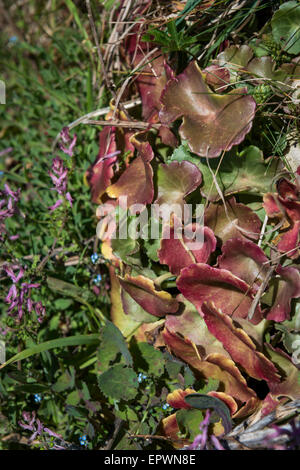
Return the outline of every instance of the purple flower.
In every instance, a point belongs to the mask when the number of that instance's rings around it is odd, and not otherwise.
[[[51,171],[49,173],[50,176],[54,185],[50,190],[56,191],[60,196],[64,196],[71,206],[73,201],[71,196],[69,192],[67,192],[67,183],[68,169],[64,167],[63,162],[59,157],[55,157],[52,162]],[[61,198],[56,201],[56,203],[48,208],[51,212],[52,211],[59,207],[63,203],[63,199]]]
[[[65,126],[60,133],[60,137],[63,143],[65,144],[69,143],[71,139],[70,136],[69,131],[69,127]]]
[[[27,310],[29,314],[34,310],[37,316],[38,321],[41,322],[45,314],[45,308],[41,302],[33,302],[31,298],[31,290],[36,289],[40,287],[40,283],[32,283],[22,282],[21,286],[17,286],[17,284],[23,277],[25,272],[23,268],[16,265],[6,266],[3,267],[8,277],[12,280],[13,283],[10,287],[7,295],[4,301],[9,305],[8,310],[8,314],[11,316],[16,316],[17,314],[19,320],[23,318],[24,310]],[[17,274],[14,271],[19,270]]]
[[[51,212],[53,211],[60,206],[63,202],[63,200],[62,199],[58,199],[56,203],[48,208]]]
[[[50,170],[49,174],[51,178],[54,185],[55,186],[51,189],[56,191],[60,194],[64,194],[66,191],[67,183],[67,179],[68,169],[63,166],[63,162],[60,158],[56,157],[55,157],[52,162],[52,173]]]
[[[16,265],[14,265],[10,267],[9,266],[5,266],[3,267],[8,277],[10,277],[13,282],[16,283],[24,276],[24,270],[23,268]],[[15,269],[19,269],[19,271],[17,275],[15,275],[14,270],[17,270]]]
[[[14,241],[18,239],[19,237],[19,235],[17,234],[12,236],[11,236],[8,238],[12,241]]]
[[[5,302],[10,304],[16,300],[18,294],[17,293],[17,289],[15,284],[13,284],[10,288],[8,294],[5,299]]]
[[[17,202],[19,201],[20,189],[16,191],[12,191],[9,185],[5,184],[3,190],[0,190],[0,240],[3,241],[3,234],[7,234],[7,232],[5,224],[5,220],[12,217],[17,211]]]
[[[225,450],[225,449],[221,444],[217,437],[213,435],[212,434],[210,438],[213,444],[215,449],[218,450]]]
[[[26,423],[21,423],[23,422],[19,421],[19,425],[24,429],[32,431],[35,431],[34,424],[36,418],[36,414],[34,410],[31,415],[30,412],[28,412],[24,411],[22,414],[23,419],[25,422]]]
[[[62,436],[56,433],[45,427],[44,426],[42,422],[36,417],[36,412],[34,411],[30,413],[25,411],[22,414],[23,422],[19,420],[19,424],[23,429],[28,430],[32,432],[32,434],[29,441],[33,441],[37,436],[41,436],[44,433],[57,438],[62,439]]]
[[[62,439],[62,436],[52,431],[48,428],[45,428],[44,426],[43,431],[45,432],[49,435],[53,437],[55,437],[59,439]]]
[[[40,324],[42,322],[44,315],[45,317],[46,311],[44,306],[43,306],[41,301],[37,302],[36,302],[34,306],[35,312],[37,316],[37,318]]]
[[[280,427],[274,424],[272,427],[275,431],[275,433],[268,436],[266,440],[266,446],[270,448],[281,450],[300,450],[300,425],[299,421],[297,422],[295,418],[289,422],[290,430],[284,427]],[[273,443],[274,438],[281,436],[281,435],[285,435],[289,437],[288,438],[287,446],[285,447],[279,444]]]
[[[191,450],[208,450],[209,441],[216,450],[225,450],[219,441],[217,437],[213,435],[208,438],[208,429],[210,422],[211,413],[209,409],[206,412],[205,417],[199,426],[201,433],[196,436],[193,443],[189,446],[184,449]]]
[[[73,200],[69,192],[66,193],[66,198],[70,204],[72,208],[73,203]]]
[[[8,196],[12,197],[15,202],[18,202],[19,199],[20,189],[19,189],[15,192],[11,190],[11,189],[7,183],[5,183],[4,188],[4,194],[6,194]]]
[[[71,157],[73,156],[73,150],[76,144],[77,139],[77,135],[75,133],[73,138],[72,140],[69,133],[69,129],[68,127],[64,127],[61,132],[60,135],[62,142],[63,143],[59,143],[59,146],[62,151],[66,154]],[[63,144],[69,144],[68,148]]]
[[[30,297],[27,299],[27,309],[29,313],[31,313],[33,309],[33,303]]]
[[[199,427],[201,434],[198,434],[195,438],[193,442],[188,448],[188,450],[202,450],[205,448],[207,440],[208,428],[210,421],[210,411],[208,410],[207,409],[206,414],[204,419],[201,423]]]

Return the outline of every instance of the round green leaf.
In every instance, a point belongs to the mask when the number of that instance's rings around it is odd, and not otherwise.
[[[104,395],[108,397],[112,398],[116,400],[124,400],[126,401],[134,399],[137,393],[138,384],[137,375],[132,369],[125,367],[121,365],[115,365],[98,377],[98,382],[99,386]]]
[[[285,51],[291,54],[300,54],[300,4],[295,1],[288,1],[282,5],[275,13],[271,21],[272,31],[273,36],[275,41],[282,46]]]

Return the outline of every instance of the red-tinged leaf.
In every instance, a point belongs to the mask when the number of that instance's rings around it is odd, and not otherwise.
[[[242,366],[248,375],[259,380],[265,380],[269,382],[279,382],[280,380],[277,370],[273,363],[265,356],[261,353],[257,351],[255,345],[247,334],[241,329],[234,326],[231,318],[227,315],[225,315],[219,310],[215,306],[212,302],[205,302],[202,306],[202,311],[204,315],[204,319],[210,332],[222,343],[224,347],[229,353],[234,361]]]
[[[245,331],[245,332],[257,346],[259,350],[263,349],[264,340],[264,336],[268,322],[265,318],[259,323],[255,325],[248,320],[248,318],[243,319],[241,318],[234,318],[234,322],[235,326],[240,328]]]
[[[300,297],[300,275],[299,268],[295,267],[283,267],[279,265],[276,270],[276,273],[281,277],[275,280],[279,283],[277,283],[276,290],[276,296],[274,300],[273,305],[268,313],[267,318],[269,320],[273,320],[277,322],[281,322],[287,320],[289,320],[290,316],[291,304],[291,299]]]
[[[109,185],[114,174],[113,166],[117,159],[116,155],[107,158],[106,155],[112,154],[117,150],[116,139],[116,127],[106,127],[99,133],[99,152],[96,160],[93,164],[87,171],[86,178],[91,188],[92,198],[92,202],[97,203],[101,203],[101,197],[104,193]]]
[[[182,268],[186,267],[196,262],[206,263],[216,247],[216,240],[212,231],[210,228],[201,226],[198,224],[190,224],[184,227],[181,226],[181,222],[174,215],[171,228],[168,224],[164,226],[160,247],[158,254],[159,259],[162,264],[167,264],[172,273],[178,275]],[[195,240],[191,240],[193,236]]]
[[[209,354],[218,353],[223,355],[226,357],[230,357],[226,350],[223,347],[223,346],[208,330],[205,322],[192,303],[188,302],[182,295],[178,295],[176,299],[184,305],[184,311],[179,315],[167,315],[165,323],[165,327],[173,334],[179,334],[193,343],[198,347],[199,354],[202,359],[205,359]]]
[[[123,309],[126,314],[127,315],[132,319],[138,322],[151,323],[156,322],[157,318],[145,311],[127,292],[123,289],[121,291],[121,296]]]
[[[172,161],[171,163],[159,165],[157,173],[158,196],[157,197],[156,203],[160,205],[165,203],[170,204],[178,204],[182,205],[184,198],[198,187],[203,179],[200,171],[193,163],[186,161],[179,162],[177,161]]]
[[[125,49],[131,59],[129,65],[132,69],[138,67],[134,81],[136,85],[142,101],[142,115],[145,120],[152,123],[158,122],[158,113],[161,108],[161,104],[160,100],[161,94],[168,80],[173,77],[173,72],[166,62],[166,57],[159,51],[153,52],[149,60],[144,61],[144,65],[140,65],[148,52],[149,54],[149,42],[141,41],[141,24],[136,23],[129,35],[126,36],[125,43]],[[140,17],[145,13],[152,1],[152,0],[146,2],[145,7],[139,5],[132,13],[132,18]]]
[[[251,128],[255,112],[255,100],[247,94],[246,88],[235,89],[227,94],[221,95],[213,93],[205,82],[203,74],[195,62],[191,62],[182,74],[168,81],[161,97],[163,107],[159,114],[160,119],[163,124],[168,124],[183,116],[183,121],[179,131],[182,138],[188,141],[189,146],[194,153],[211,158],[218,157],[222,150],[228,150],[243,140]]]
[[[299,193],[296,186],[287,180],[282,178],[277,185],[278,194],[274,194],[268,193],[264,195],[264,203],[263,205],[269,218],[286,218],[286,223],[281,229],[278,237],[272,242],[277,245],[277,249],[291,258],[297,258],[300,252],[299,248],[300,232],[300,208]]]
[[[186,234],[184,237],[184,241],[185,245],[192,253],[197,263],[205,263],[209,261],[210,255],[216,250],[217,241],[212,230],[208,227],[202,226],[197,225],[199,224],[191,224],[186,226]]]
[[[128,154],[127,155],[126,163],[133,154],[134,147],[130,140],[134,133],[130,130],[119,127],[111,126],[105,126],[99,135],[99,152],[96,160],[92,166],[87,171],[85,176],[91,188],[93,202],[97,203],[101,203],[101,197],[109,186],[114,175],[113,165],[117,160],[117,156],[112,154],[117,151]],[[128,121],[128,119],[124,112],[115,110],[113,100],[110,104],[111,109],[108,113],[105,118],[108,122],[111,119],[118,119],[122,121]]]
[[[131,141],[132,137],[134,136],[134,132],[128,128],[116,127],[116,136],[117,148],[123,153],[127,154],[125,162],[127,164],[130,159],[133,156],[135,147]],[[128,116],[124,111],[116,109],[115,106],[114,100],[111,100],[110,105],[111,109],[107,115],[106,115],[105,119],[109,121],[110,119],[114,120],[118,120],[128,122]]]
[[[180,449],[181,448],[185,445],[191,444],[190,443],[188,439],[183,439],[178,437],[179,429],[179,427],[176,418],[176,413],[174,413],[169,416],[163,419],[161,425],[162,434],[172,440],[172,443],[173,447]]]
[[[261,226],[261,222],[258,216],[248,207],[240,203],[236,203],[235,197],[226,201],[226,208],[223,203],[215,203],[217,204],[210,203],[208,207],[205,211],[204,221],[205,225],[210,227],[214,233],[223,243],[232,238],[243,238],[258,239],[259,237]]]
[[[143,323],[139,328],[134,334],[134,336],[137,342],[151,342],[155,348],[158,348],[164,346],[164,343],[160,333],[161,328],[163,327],[164,319],[158,319],[156,322],[152,323]]]
[[[286,255],[293,259],[297,259],[300,254],[299,244],[300,240],[300,220],[295,222],[287,232],[282,231],[279,242],[277,244],[277,248],[280,252],[288,254]]]
[[[299,196],[300,196],[298,188],[293,184],[285,178],[281,178],[277,183],[277,188],[278,192],[282,198],[296,201],[299,200]]]
[[[294,222],[299,221],[300,221],[300,202],[298,201],[292,200],[288,198],[284,199],[280,194],[278,197],[278,201],[281,206],[281,208],[283,208],[285,213],[290,220]]]
[[[144,136],[140,133],[134,136],[131,140],[138,151],[138,155],[128,166],[115,184],[111,185],[107,190],[108,195],[113,198],[127,197],[127,206],[129,207],[135,204],[139,204],[146,205],[152,202],[154,193],[153,180],[153,171],[150,162],[154,156],[153,151],[149,143],[145,140],[143,141]]]
[[[158,113],[161,108],[160,98],[163,90],[167,82],[173,75],[171,68],[166,64],[164,56],[159,52],[145,65],[142,68],[141,72],[137,77],[135,81],[142,101],[142,114],[144,119],[149,122],[158,122]],[[143,53],[136,53],[133,65],[137,65],[143,58]]]
[[[191,252],[186,248],[182,239],[174,239],[174,228],[170,227],[164,227],[163,236],[161,240],[161,244],[158,253],[159,260],[161,264],[167,264],[170,270],[174,274],[179,274],[182,268],[191,264],[195,262],[194,258]],[[170,239],[163,238],[167,229],[170,234]]]
[[[174,133],[166,126],[163,126],[163,125],[159,128],[159,132],[158,134],[161,139],[162,143],[166,145],[174,148],[178,146],[178,140]]]
[[[124,290],[147,312],[157,317],[165,316],[168,313],[175,313],[179,307],[178,301],[171,296],[168,292],[155,290],[155,286],[153,281],[141,275],[136,277],[132,277],[126,274],[124,278],[119,277],[119,281]]]
[[[264,210],[265,208],[266,213],[270,218],[282,216],[282,212],[280,208],[278,206],[273,194],[269,193],[266,193],[263,197],[264,202],[263,204]]]
[[[261,248],[251,241],[244,239],[233,238],[227,241],[222,247],[222,254],[218,259],[218,267],[222,269],[226,269],[236,276],[248,283],[252,287],[258,287],[264,279],[268,270],[268,264],[263,264],[268,262],[268,259]]]
[[[177,279],[177,286],[184,297],[195,305],[201,315],[203,302],[213,301],[216,307],[222,310],[224,314],[237,318],[246,318],[248,314],[254,296],[254,292],[247,283],[235,276],[228,270],[214,268],[202,263],[195,264],[183,269],[180,275]],[[259,306],[257,306],[255,312],[252,322],[256,324],[262,319],[261,311]]]
[[[227,68],[221,67],[217,65],[211,65],[203,70],[202,72],[204,77],[205,77],[205,82],[216,91],[219,93],[223,91],[230,83],[230,74]]]
[[[252,397],[246,402],[244,406],[243,406],[234,414],[233,418],[235,419],[239,419],[244,418],[248,416],[253,414],[256,411],[260,404],[260,400],[258,398]]]
[[[205,379],[213,378],[220,381],[223,384],[224,392],[234,397],[239,404],[247,401],[251,398],[256,396],[255,392],[247,387],[246,381],[232,360],[219,354],[210,354],[205,360],[201,360],[200,355],[201,349],[192,344],[189,340],[181,338],[176,334],[171,333],[166,327],[162,333],[165,343],[176,356],[184,361],[201,374]]]
[[[206,361],[208,364],[212,364],[220,369],[224,372],[225,371],[228,378],[228,374],[231,376],[230,381],[231,386],[227,389],[225,387],[224,391],[235,398],[238,403],[245,401],[247,402],[250,395],[252,399],[253,398],[257,398],[255,393],[252,389],[248,388],[247,383],[240,371],[236,365],[231,359],[226,357],[222,354],[214,353],[207,356]],[[234,388],[237,384],[231,380],[233,376],[239,383],[239,391],[240,395],[235,394],[235,388]],[[249,396],[245,400],[245,392]],[[246,392],[243,386],[243,385],[246,385]],[[209,371],[208,367],[207,374]],[[233,389],[230,388],[233,386]]]
[[[274,411],[280,404],[280,400],[276,399],[278,398],[273,398],[272,394],[270,393],[268,393],[268,394],[263,401],[260,412],[260,416],[263,417]]]
[[[269,388],[271,394],[273,398],[285,397],[289,397],[291,399],[300,399],[300,372],[298,368],[293,363],[289,356],[278,348],[274,349],[271,345],[267,344],[266,345],[267,352],[270,357],[272,361],[278,368],[283,376],[280,383],[274,382],[268,383]]]
[[[167,417],[162,420],[162,426],[163,434],[171,439],[177,440],[178,438],[177,434],[179,431],[179,429],[176,418],[176,413],[173,413],[173,414]]]
[[[166,400],[169,405],[176,409],[189,409],[192,407],[184,401],[185,396],[189,395],[190,394],[195,393],[195,390],[189,388],[184,390],[180,389],[177,389],[170,393],[168,395]]]

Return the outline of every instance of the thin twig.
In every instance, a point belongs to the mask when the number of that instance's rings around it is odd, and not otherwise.
[[[262,243],[263,238],[265,233],[266,226],[268,221],[268,216],[266,215],[264,219],[259,238],[258,245],[260,247]]]
[[[248,312],[248,319],[251,320],[256,310],[256,308],[263,293],[274,271],[278,265],[278,263],[269,268],[262,283],[259,288],[252,302]]]
[[[114,442],[118,435],[120,430],[124,423],[124,422],[122,419],[118,418],[116,418],[115,422],[115,426],[113,434],[111,438],[103,449],[104,450],[110,450],[112,447],[114,443]]]
[[[111,107],[104,107],[106,108],[101,108],[86,114],[77,119],[66,126],[70,130],[82,123],[85,123],[85,121],[91,119],[95,117],[106,115],[110,110],[111,112]],[[126,109],[130,109],[140,105],[141,104],[141,100],[140,98],[136,98],[134,99],[129,101],[125,103],[123,103],[123,107]],[[60,132],[56,137],[53,143],[52,147],[52,151],[54,151],[57,144],[60,138]]]
[[[110,80],[109,79],[106,70],[99,43],[95,25],[94,21],[91,7],[90,2],[90,0],[86,0],[86,4],[88,13],[88,16],[91,28],[96,46],[98,55],[98,57],[101,67],[101,71],[102,73],[107,87],[111,92],[114,98],[116,98],[116,94],[114,88],[114,83]]]
[[[126,128],[137,129],[149,129],[151,128],[158,129],[162,126],[160,124],[156,124],[138,121],[130,121],[110,120],[88,120],[83,123],[86,124],[96,125],[103,126],[113,126]]]
[[[129,83],[132,78],[132,75],[143,66],[146,65],[147,60],[155,53],[159,51],[158,47],[153,49],[147,54],[143,58],[139,63],[132,71],[129,76],[126,79],[122,85],[119,92],[118,93],[115,103],[115,108],[114,113],[117,111],[119,104],[125,90]]]

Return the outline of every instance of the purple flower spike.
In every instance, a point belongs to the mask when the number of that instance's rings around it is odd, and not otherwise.
[[[73,156],[73,150],[76,144],[77,139],[77,135],[75,133],[72,141],[69,133],[69,129],[68,127],[64,127],[61,132],[60,135],[62,142],[63,143],[59,143],[59,146],[62,151],[66,154],[71,157]],[[69,144],[68,148],[63,144]]]
[[[8,293],[4,301],[9,305],[8,310],[8,314],[11,316],[17,316],[20,322],[26,310],[30,314],[34,309],[37,316],[39,322],[41,323],[46,312],[44,307],[41,302],[33,302],[31,298],[31,290],[36,289],[40,287],[39,283],[32,283],[23,282],[17,286],[17,284],[23,277],[25,272],[23,268],[19,266],[15,265],[9,266],[4,266],[3,270],[4,269],[8,277],[12,280],[13,284],[10,287]],[[14,274],[17,269],[19,270],[18,274]]]
[[[8,294],[5,299],[5,302],[8,303],[12,303],[17,297],[17,289],[15,284],[13,284],[10,288]]]
[[[16,283],[23,277],[24,273],[24,269],[22,268],[20,268],[19,273],[16,275],[15,276],[14,269],[19,267],[17,266],[18,267],[12,266],[13,267],[5,266],[4,266],[4,269],[7,275],[8,276],[9,276],[14,283]]]
[[[29,313],[31,313],[33,309],[33,303],[30,297],[29,299],[28,297],[27,302],[27,309]]]
[[[17,234],[12,236],[11,236],[8,238],[12,241],[16,241],[15,240],[19,239],[19,235]]]
[[[24,422],[20,421],[19,422],[20,427],[21,427],[26,430],[33,432],[33,433],[30,438],[30,441],[32,441],[38,436],[42,436],[44,433],[57,438],[62,439],[62,436],[56,433],[45,427],[43,423],[37,418],[36,419],[36,414],[34,410],[31,415],[30,412],[23,412],[22,415]]]
[[[43,430],[45,432],[50,436],[58,438],[58,439],[62,439],[62,436],[61,435],[54,432],[49,429],[44,427]]]
[[[59,157],[55,157],[52,162],[51,171],[49,173],[50,176],[54,185],[54,187],[50,190],[56,191],[60,196],[64,196],[71,206],[72,207],[73,200],[69,192],[67,192],[67,185],[68,169],[64,167],[63,162]],[[53,211],[60,206],[63,202],[63,198],[59,198],[56,203],[48,208],[51,211]]]
[[[0,190],[0,241],[4,240],[3,234],[8,235],[5,224],[5,220],[12,217],[17,211],[17,203],[19,200],[20,193],[20,189],[16,191],[12,191],[9,185],[5,183],[4,190]]]
[[[60,136],[63,142],[64,143],[66,144],[70,142],[71,139],[69,133],[69,127],[65,126],[62,130],[60,134]]]

